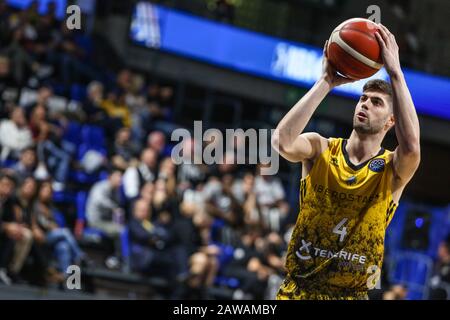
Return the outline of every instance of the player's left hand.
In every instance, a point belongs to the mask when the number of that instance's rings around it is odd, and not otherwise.
[[[381,47],[382,51],[382,56],[385,68],[389,75],[391,76],[401,72],[401,69],[399,55],[399,48],[394,35],[383,25],[379,23],[379,28],[375,35]]]

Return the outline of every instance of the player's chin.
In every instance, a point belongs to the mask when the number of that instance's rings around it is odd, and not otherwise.
[[[372,133],[372,128],[368,125],[359,121],[360,120],[355,120],[353,125],[353,129],[357,132],[360,133],[369,134],[367,133]]]

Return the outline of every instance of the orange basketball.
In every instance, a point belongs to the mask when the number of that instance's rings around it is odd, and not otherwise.
[[[334,68],[341,74],[349,78],[356,79],[362,79],[370,77],[378,71],[383,65],[381,54],[381,48],[375,36],[375,32],[379,28],[377,24],[367,19],[359,18],[354,18],[345,21],[336,28],[332,33],[328,42],[327,53],[329,61]]]

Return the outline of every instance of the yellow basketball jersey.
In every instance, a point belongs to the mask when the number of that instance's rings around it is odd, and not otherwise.
[[[330,138],[328,147],[316,160],[308,176],[301,180],[300,191],[300,212],[289,244],[286,265],[288,276],[302,285],[325,291],[331,287],[364,292],[374,287],[379,277],[383,260],[385,231],[393,216],[396,206],[392,199],[391,187],[393,174],[391,151],[383,149],[373,158],[357,166],[351,163],[345,150],[346,139]]]

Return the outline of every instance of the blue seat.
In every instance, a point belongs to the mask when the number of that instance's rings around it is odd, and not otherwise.
[[[85,213],[88,194],[88,193],[84,191],[81,191],[77,193],[76,197],[76,201],[77,219],[78,219],[84,222],[86,221],[86,213]]]
[[[232,246],[226,245],[220,243],[214,242],[213,244],[220,248],[220,253],[218,257],[219,263],[219,268],[218,273],[213,283],[218,286],[222,286],[230,288],[235,289],[239,288],[240,284],[239,280],[236,278],[223,275],[223,271],[233,258],[234,254],[234,249]]]
[[[71,143],[72,143],[77,146],[82,143],[81,142],[81,132],[82,126],[79,122],[70,121],[63,135],[62,139]]]
[[[84,144],[101,149],[105,149],[106,145],[105,144],[105,134],[103,128],[96,126],[84,125],[81,131],[81,142]]]
[[[129,228],[125,227],[122,232],[120,236],[121,244],[121,255],[123,263],[122,270],[122,271],[126,272],[130,272],[131,264],[131,260],[130,262],[131,256],[131,246],[129,232]]]
[[[85,100],[87,95],[87,90],[86,86],[79,84],[72,84],[71,89],[71,94],[70,92],[71,99],[77,101],[81,102]]]
[[[395,277],[398,281],[411,283],[420,285],[425,283],[427,275],[428,270],[426,265],[419,262],[407,259],[405,259],[398,262],[395,272]]]
[[[225,222],[223,219],[215,218],[211,227],[210,236],[210,237],[212,240],[217,242],[219,240],[220,230],[225,226]]]
[[[218,275],[215,279],[214,281],[214,285],[218,286],[227,287],[232,289],[236,289],[239,288],[240,284],[240,282],[237,278],[231,277],[227,277]]]
[[[60,96],[65,96],[66,92],[66,89],[64,84],[58,82],[52,81],[51,86],[55,95]]]
[[[55,210],[54,212],[53,210],[53,215],[55,220],[59,227],[63,228],[66,227],[66,223],[64,215],[59,210]]]
[[[15,165],[18,161],[13,159],[9,159],[9,158],[5,160],[1,163],[2,168],[3,167],[10,168]]]
[[[407,286],[408,290],[408,299],[422,299],[425,297],[427,289],[427,284],[431,276],[433,268],[433,262],[431,258],[423,254],[412,252],[398,252],[390,258],[393,259],[389,277],[392,283],[399,283]]]
[[[76,197],[76,193],[70,191],[64,190],[66,191],[54,191],[53,194],[53,201],[57,203],[71,203],[75,202]]]
[[[86,153],[91,150],[97,151],[104,156],[107,157],[107,153],[105,140],[105,136],[104,132],[102,128],[97,126],[83,125],[80,131],[80,136],[76,158],[79,161],[81,161]],[[77,183],[84,184],[92,184],[102,179],[107,173],[104,171],[89,174],[81,170],[72,170],[69,174],[69,178],[73,181]]]

